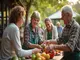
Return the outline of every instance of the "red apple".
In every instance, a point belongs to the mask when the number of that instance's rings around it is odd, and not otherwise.
[[[51,60],[53,58],[55,54],[54,55],[54,51],[50,51],[52,52],[49,52],[50,58]]]

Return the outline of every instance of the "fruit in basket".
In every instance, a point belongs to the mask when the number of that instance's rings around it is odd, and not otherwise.
[[[42,50],[44,53],[46,45],[45,44],[41,44]]]
[[[46,60],[49,60],[50,59],[50,55],[48,54],[46,54]]]
[[[45,60],[47,59],[43,56],[41,56],[41,60]]]
[[[52,51],[48,54],[50,55],[50,58],[51,60],[54,56],[54,51]]]
[[[36,55],[34,54],[32,54],[32,60],[36,60]]]
[[[61,51],[59,50],[54,50],[56,51],[56,55],[60,55]]]
[[[40,56],[39,58],[35,59],[38,60],[42,60]]]
[[[48,53],[48,50],[46,49],[47,45],[43,44],[41,46],[42,48],[42,52]]]
[[[18,57],[17,56],[13,56],[11,60],[18,60]]]
[[[37,53],[36,56],[36,57],[40,57],[41,55],[41,53]]]
[[[46,53],[44,51],[41,55],[41,56],[46,57]]]
[[[46,52],[44,52],[40,53],[32,54],[32,60],[49,60],[50,59],[50,55],[45,53]]]

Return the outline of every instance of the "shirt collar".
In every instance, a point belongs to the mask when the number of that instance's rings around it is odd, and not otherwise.
[[[74,20],[72,19],[68,25],[65,26],[68,28],[70,28],[72,25]]]

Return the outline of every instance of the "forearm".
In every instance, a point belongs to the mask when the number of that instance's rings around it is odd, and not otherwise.
[[[29,56],[33,53],[33,49],[31,50],[27,50],[19,49],[21,50],[17,50],[17,51],[18,56],[22,57],[21,56],[27,57],[25,56]]]
[[[37,44],[29,44],[29,48],[38,48],[39,45]]]
[[[53,45],[53,47],[52,48],[56,50],[57,48],[57,50],[66,51],[71,51],[71,50],[67,45],[61,44],[63,45]]]
[[[50,44],[58,44],[57,41],[53,40],[49,40],[50,42]]]

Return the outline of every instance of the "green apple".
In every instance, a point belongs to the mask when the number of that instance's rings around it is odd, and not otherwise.
[[[32,60],[36,60],[36,55],[34,54],[32,54]]]

